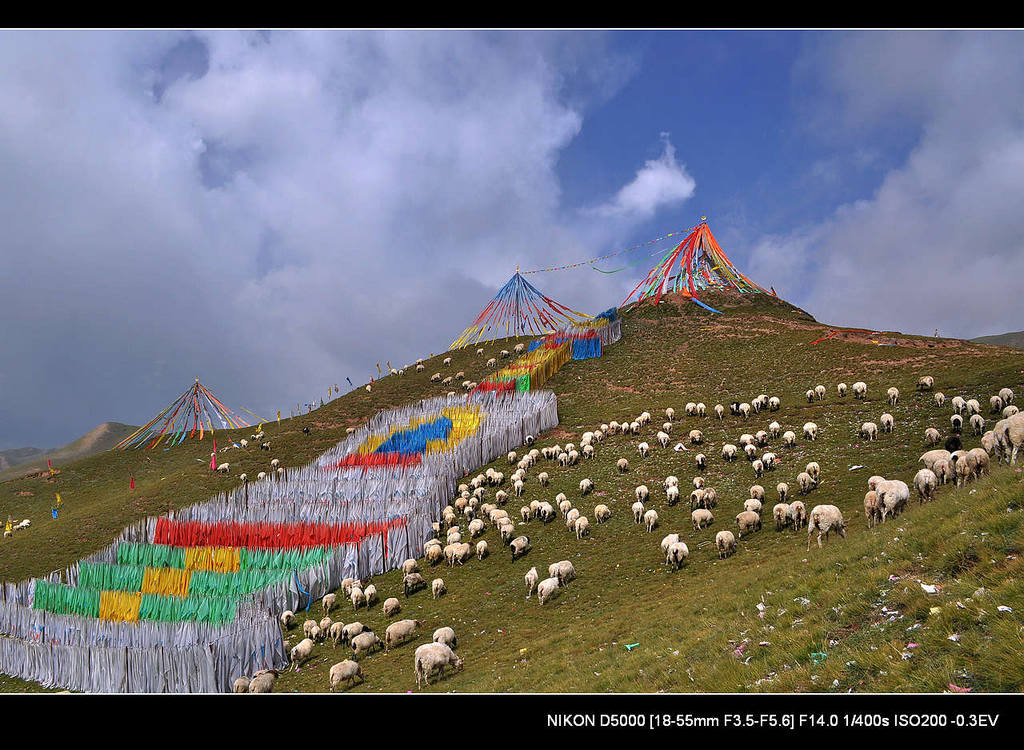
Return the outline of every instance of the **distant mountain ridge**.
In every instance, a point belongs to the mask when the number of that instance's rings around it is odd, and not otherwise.
[[[18,474],[32,473],[46,469],[46,459],[49,459],[54,466],[90,456],[109,449],[137,430],[137,427],[115,422],[107,422],[102,424],[75,440],[57,449],[49,450],[28,447],[8,450],[0,452],[0,479],[9,479]]]
[[[46,450],[33,447],[23,447],[21,448],[11,449],[0,451],[0,470],[7,469],[31,460],[47,452]]]
[[[995,335],[984,336],[971,339],[972,342],[994,345],[1005,346],[1016,348],[1024,348],[1024,331],[1011,332]]]

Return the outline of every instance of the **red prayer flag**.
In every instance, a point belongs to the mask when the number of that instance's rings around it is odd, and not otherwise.
[[[135,488],[135,484],[134,477],[132,474],[130,477],[130,489],[134,489]]]

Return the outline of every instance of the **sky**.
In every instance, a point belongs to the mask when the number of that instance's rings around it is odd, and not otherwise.
[[[969,338],[1024,328],[1024,210],[1024,41],[1018,32],[290,32],[6,32],[0,36],[0,448],[60,446],[105,421],[143,424],[199,377],[223,402],[270,417],[325,395],[328,384],[366,383],[385,360],[397,367],[446,348],[517,268],[535,269],[584,260],[692,227],[705,215],[724,250],[748,276],[829,324]],[[582,269],[530,275],[531,282],[570,307],[594,313],[619,304],[649,265],[643,261],[615,275]]]

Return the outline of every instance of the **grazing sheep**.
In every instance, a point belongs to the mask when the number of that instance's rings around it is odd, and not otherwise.
[[[271,693],[273,686],[278,674],[277,670],[262,670],[255,674],[249,684],[248,693]]]
[[[722,446],[722,459],[729,462],[735,461],[737,453],[737,447],[733,444],[727,443]]]
[[[883,432],[890,433],[894,432],[894,417],[888,413],[883,413],[880,417],[880,423]]]
[[[375,585],[371,584],[366,587],[364,595],[366,600],[366,605],[368,607],[377,601],[377,593]]]
[[[356,676],[362,683],[364,680],[361,666],[358,662],[351,660],[345,660],[335,664],[331,667],[329,673],[330,689],[333,693],[336,686],[343,681],[347,681],[354,684]]]
[[[777,483],[776,489],[779,495],[780,502],[785,503],[787,499],[789,492],[789,488],[788,484],[784,482]]]
[[[383,605],[383,614],[388,617],[393,617],[401,611],[401,606],[399,600],[394,597],[386,599]]]
[[[953,414],[950,419],[953,432],[958,434],[962,432],[963,424],[963,418],[958,414]]]
[[[750,533],[761,529],[762,523],[760,514],[751,510],[746,510],[735,516],[739,531],[739,537],[742,538],[744,532]]]
[[[751,465],[756,477],[758,478],[762,477],[764,472],[765,466],[763,461],[759,459],[752,461]]]
[[[927,452],[922,455],[918,461],[926,467],[935,472],[934,462],[941,460],[949,461],[951,455],[950,451],[942,449],[936,449]]]
[[[816,440],[818,432],[818,427],[815,423],[811,422],[806,422],[803,427],[803,433],[805,437],[811,440]]]
[[[706,417],[707,415],[706,405],[702,402],[698,402],[696,406],[696,413],[698,417]]]
[[[566,560],[550,564],[548,571],[550,577],[558,577],[562,586],[567,586],[568,583],[576,579],[576,573],[574,567],[571,562]]]
[[[869,441],[873,441],[877,439],[878,427],[874,422],[866,422],[862,424],[859,433],[860,436],[869,440]]]
[[[706,468],[706,455],[702,453],[698,453],[695,457],[695,464],[698,471],[704,471]]]
[[[297,667],[311,656],[314,645],[314,639],[306,637],[290,650],[290,662]]]
[[[483,560],[488,554],[488,546],[486,540],[482,540],[477,543],[476,548],[476,554],[479,560]]]
[[[640,485],[635,488],[635,495],[638,501],[643,502],[647,500],[649,496],[649,491],[647,485]]]
[[[826,388],[822,385],[817,385],[814,389],[814,393],[816,398],[820,401],[824,400],[826,392]]]
[[[795,432],[791,431],[786,431],[782,436],[782,440],[784,445],[788,447],[793,447],[796,445],[797,439]]]
[[[813,478],[806,472],[801,472],[796,478],[802,494],[806,494],[812,490],[814,486]]]
[[[680,497],[678,486],[673,485],[668,487],[666,491],[667,504],[671,507],[678,503]]]
[[[425,681],[428,687],[430,675],[436,670],[441,678],[446,667],[452,666],[455,671],[462,670],[464,662],[452,649],[443,643],[431,643],[419,646],[414,653],[414,672],[417,682],[417,689],[421,689],[421,681]]]
[[[354,610],[358,610],[359,606],[366,606],[367,602],[366,601],[365,595],[363,590],[357,587],[353,586],[350,597]]]
[[[403,577],[403,589],[405,597],[407,598],[413,593],[422,588],[426,587],[426,580],[418,573],[411,573],[413,574],[408,574]]]
[[[841,398],[846,396],[848,388],[847,383],[839,383],[837,386],[837,390],[838,394]]]
[[[673,566],[676,570],[680,569],[687,559],[689,552],[687,545],[682,542],[675,542],[670,545],[666,553],[666,564]]]
[[[781,406],[781,400],[777,397],[773,396],[768,399],[768,404],[770,412],[774,412],[779,410]]]
[[[812,403],[815,400],[816,396],[814,389],[809,389],[804,393],[808,403]]]
[[[647,533],[651,533],[657,525],[658,515],[656,511],[652,509],[645,512],[643,518]]]
[[[925,430],[925,440],[928,445],[937,445],[941,439],[941,435],[938,430],[932,427],[930,427]]]
[[[383,646],[382,641],[371,631],[365,631],[351,638],[351,645],[353,652],[353,658],[356,659],[363,653],[370,653],[374,650]]]
[[[549,476],[547,472],[542,472],[537,475],[538,480],[541,485],[546,487],[549,483]]]
[[[902,512],[910,498],[909,487],[903,482],[899,480],[885,480],[875,483],[873,489],[877,492],[883,523],[887,515],[897,515]]]
[[[862,399],[866,398],[867,388],[867,384],[861,381],[856,382],[852,385],[853,393],[855,399]]]
[[[760,514],[763,506],[762,502],[760,500],[753,498],[745,500],[743,506],[745,511],[752,511]]]
[[[583,516],[575,520],[574,529],[577,540],[581,539],[585,536],[589,535],[590,531],[590,527],[589,520],[584,516]]]
[[[776,530],[780,531],[791,523],[791,520],[789,516],[790,506],[785,503],[778,503],[773,508],[773,517],[776,523]]]
[[[868,528],[872,528],[878,523],[882,521],[881,505],[876,491],[870,490],[864,495],[864,510],[867,520]]]
[[[391,647],[397,645],[414,636],[417,631],[423,626],[424,620],[407,619],[391,623],[386,629],[384,642],[385,648],[385,653],[389,651]]]
[[[930,390],[934,387],[934,378],[926,375],[919,378],[917,384],[917,388],[919,391]]]
[[[790,506],[789,515],[795,530],[800,530],[806,521],[806,509],[802,501],[796,500],[788,504]]]
[[[527,598],[530,598],[538,583],[539,577],[536,567],[532,567],[525,576],[524,579],[528,589]]]
[[[540,605],[543,606],[547,600],[555,594],[560,587],[560,580],[556,577],[550,577],[540,582],[538,586],[538,600]]]
[[[671,407],[665,408],[665,414],[666,418],[670,421],[674,420],[675,410]]]
[[[229,472],[229,463],[224,463],[217,466],[216,469],[217,472],[225,474]]]
[[[289,629],[295,621],[295,614],[291,610],[287,610],[281,614],[280,619],[281,624],[284,629]]]
[[[979,414],[972,414],[969,421],[973,429],[974,435],[981,435],[984,431],[984,418]]]
[[[977,399],[968,399],[965,404],[966,410],[968,415],[980,413],[981,409],[980,404]]]
[[[898,402],[899,398],[899,393],[898,389],[894,387],[890,387],[887,391],[888,402],[891,406],[895,406]]]
[[[813,461],[807,464],[805,468],[806,473],[810,475],[813,481],[815,486],[819,483],[820,471],[820,466],[817,462]]]
[[[626,458],[619,458],[616,464],[617,469],[620,473],[624,473],[629,471],[629,464]]]
[[[1001,415],[1005,420],[1016,414],[1019,413],[1019,408],[1014,405],[1010,405],[1005,407],[1002,411]]]
[[[840,510],[834,505],[817,505],[810,511],[808,526],[808,541],[807,550],[810,550],[811,537],[817,530],[817,541],[819,548],[823,547],[821,538],[823,533],[827,541],[830,531],[837,531],[845,540],[846,536],[845,521]]]
[[[650,449],[649,444],[645,442],[640,442],[637,447],[639,455],[645,459],[648,454]]]
[[[512,560],[514,561],[518,558],[526,554],[530,549],[530,541],[528,536],[522,535],[512,540],[510,544],[512,555]]]
[[[241,677],[234,680],[232,693],[249,693],[250,680],[245,677]]]
[[[611,516],[611,510],[607,505],[602,504],[595,506],[594,511],[595,519],[598,524],[602,524],[609,520]]]
[[[927,469],[920,469],[915,476],[913,482],[919,498],[919,502],[931,501],[934,497],[938,482],[937,476],[931,471]]]
[[[739,410],[740,414],[744,419],[748,419],[751,411],[751,407],[749,403],[741,403],[739,406]]]
[[[635,524],[639,525],[642,521],[643,514],[645,513],[645,508],[643,502],[638,501],[633,503],[631,508],[633,513],[634,517]]]
[[[444,644],[453,650],[457,648],[457,637],[454,630],[450,627],[442,627],[434,631],[432,638],[432,642]]]
[[[716,415],[719,420],[724,420],[724,413],[725,409],[722,404],[717,404],[714,408]]]
[[[710,526],[714,520],[713,514],[708,510],[704,508],[699,508],[692,511],[691,515],[694,531],[698,531],[703,528]]]
[[[730,531],[724,530],[717,533],[715,539],[715,546],[719,553],[720,559],[724,559],[736,552],[736,536]]]
[[[765,492],[764,488],[760,485],[755,484],[750,487],[749,493],[750,497],[759,500],[763,503],[765,496]]]

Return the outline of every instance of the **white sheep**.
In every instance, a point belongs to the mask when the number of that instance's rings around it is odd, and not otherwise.
[[[548,571],[550,577],[558,577],[562,586],[568,586],[568,583],[576,579],[576,574],[575,569],[571,562],[566,560],[550,564]]]
[[[934,472],[927,469],[921,469],[916,474],[913,481],[920,502],[929,501],[933,499],[938,483],[938,479]]]
[[[432,641],[435,643],[440,643],[445,645],[454,650],[457,648],[457,637],[453,628],[449,627],[443,627],[435,630],[432,636]]]
[[[712,525],[714,518],[713,514],[705,508],[699,508],[691,511],[691,519],[694,531],[698,531],[703,528]]]
[[[680,540],[670,545],[666,553],[666,564],[673,566],[677,571],[685,563],[689,553],[687,545]]]
[[[536,567],[532,567],[525,576],[524,579],[528,589],[527,598],[530,598],[538,583],[539,577]]]
[[[870,441],[874,441],[877,439],[878,427],[874,422],[866,422],[861,425],[859,433],[861,437],[868,439]]]
[[[841,398],[846,396],[848,388],[847,383],[842,382],[837,385],[837,390],[838,394]]]
[[[624,473],[629,471],[629,464],[626,458],[619,458],[616,464],[617,469],[620,473]]]
[[[726,558],[736,552],[736,536],[730,531],[724,530],[717,533],[715,539],[715,546],[719,553],[720,560]]]
[[[853,393],[855,399],[862,399],[866,398],[867,390],[867,385],[863,381],[859,381],[854,383],[852,387]]]
[[[739,531],[739,536],[741,539],[744,533],[750,533],[761,529],[762,523],[760,513],[750,510],[745,510],[736,516],[736,520]]]
[[[891,406],[895,406],[898,402],[899,398],[899,393],[898,389],[894,387],[890,387],[887,391],[888,402]]]
[[[803,427],[803,433],[805,438],[812,440],[816,440],[818,432],[818,427],[815,423],[811,422],[806,422]]]
[[[724,420],[724,416],[725,408],[722,404],[717,404],[714,408],[716,415],[719,420]]]
[[[784,445],[788,447],[793,447],[796,445],[797,439],[795,432],[791,431],[786,431],[782,436],[782,440]]]
[[[647,511],[644,514],[643,518],[647,532],[650,533],[656,528],[658,519],[658,513],[652,509]]]
[[[441,678],[446,667],[451,666],[456,671],[462,670],[464,662],[451,648],[442,643],[431,643],[419,646],[414,653],[414,672],[417,682],[417,689],[421,688],[421,681],[425,681],[428,687],[430,675],[436,670]]]
[[[822,534],[827,541],[830,531],[837,531],[845,540],[846,536],[845,520],[840,510],[835,505],[817,505],[811,511],[808,518],[808,539],[807,550],[810,550],[811,537],[817,530],[817,541],[819,548],[822,548]]]
[[[890,433],[894,432],[894,416],[888,413],[883,413],[880,417],[880,423],[883,432]]]
[[[634,517],[635,524],[639,525],[642,521],[643,515],[645,512],[645,507],[643,503],[639,501],[633,503],[631,507]]]
[[[594,511],[595,518],[598,524],[606,523],[611,517],[611,510],[607,505],[602,504],[595,506]]]
[[[297,667],[311,656],[314,645],[314,639],[307,637],[301,641],[290,650],[290,662]]]
[[[329,671],[330,688],[332,693],[339,683],[343,681],[347,681],[353,684],[357,676],[361,683],[364,679],[360,664],[352,660],[346,660],[332,665]]]
[[[386,629],[384,642],[385,648],[385,653],[389,651],[391,647],[397,645],[414,636],[417,631],[423,626],[424,620],[406,619],[391,623]]]
[[[547,600],[553,596],[561,586],[559,578],[555,577],[551,577],[541,581],[538,585],[538,600],[540,605],[543,606]]]

